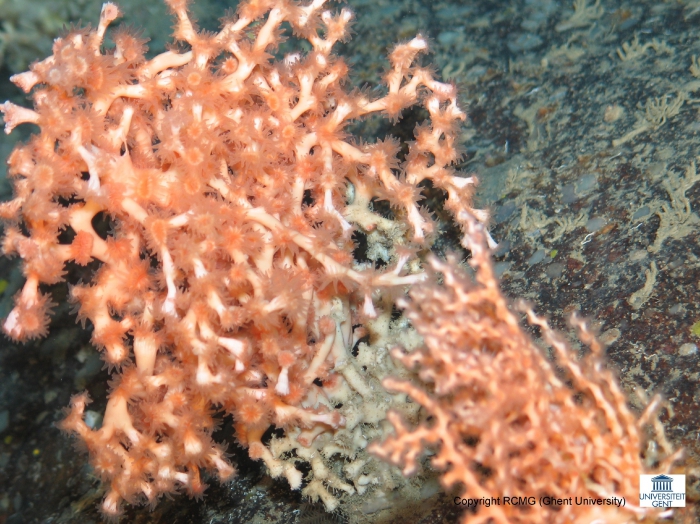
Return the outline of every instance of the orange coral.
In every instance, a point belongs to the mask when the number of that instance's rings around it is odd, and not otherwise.
[[[554,362],[548,359],[525,332],[500,291],[480,224],[468,213],[462,211],[460,218],[466,225],[465,247],[471,251],[470,266],[476,271],[473,279],[452,261],[443,262],[433,257],[430,262],[434,273],[429,281],[411,289],[411,301],[399,300],[411,322],[424,337],[424,348],[408,353],[395,349],[393,355],[409,368],[417,369],[421,384],[389,378],[383,382],[390,391],[406,393],[426,410],[426,421],[412,429],[395,411],[388,416],[396,431],[383,442],[371,444],[371,452],[403,468],[404,475],[415,474],[420,466],[419,460],[426,447],[436,448],[430,463],[442,473],[442,484],[449,488],[457,487],[455,503],[471,506],[462,522],[479,523],[502,523],[629,522],[648,517],[655,521],[660,511],[636,506],[639,496],[639,475],[649,471],[643,456],[648,439],[643,427],[650,422],[659,400],[651,403],[639,418],[627,406],[627,400],[612,373],[603,367],[603,348],[584,320],[572,319],[582,342],[589,346],[589,354],[578,361],[565,339],[553,330],[524,303],[519,308],[553,348]],[[653,471],[667,471],[676,459],[663,435],[659,435],[661,461]],[[597,505],[547,504],[546,500],[569,500],[573,497],[603,501]],[[491,503],[492,497],[522,497],[523,504]],[[656,455],[647,457],[650,463],[660,458]],[[438,272],[442,277],[442,285],[436,283]]]
[[[420,182],[430,178],[454,200],[452,207],[468,208],[470,178],[460,178],[450,165],[459,157],[454,145],[458,123],[466,117],[457,104],[455,87],[435,80],[430,70],[414,64],[427,45],[421,35],[394,49],[384,95],[376,99],[343,88],[347,66],[331,52],[335,43],[346,38],[352,14],[346,8],[335,14],[324,9],[325,0],[300,5],[290,0],[245,1],[217,34],[201,32],[190,21],[184,1],[167,1],[177,19],[174,38],[186,42],[188,51],[169,50],[147,61],[144,42],[127,31],[116,31],[113,50],[102,50],[107,26],[119,15],[116,5],[106,3],[97,28],[74,30],[55,42],[52,55],[11,79],[34,98],[34,110],[3,103],[6,132],[23,123],[37,124],[42,131],[10,156],[10,172],[15,182],[15,199],[1,207],[0,215],[11,223],[2,246],[6,253],[17,252],[24,260],[27,279],[3,330],[18,341],[46,334],[49,302],[38,285],[60,281],[65,261],[100,264],[92,283],[73,286],[71,295],[80,305],[79,318],[94,325],[93,340],[110,366],[120,369],[100,429],[89,428],[83,419],[86,396],[75,397],[62,428],[80,435],[108,489],[102,510],[109,515],[119,514],[122,502],[155,502],[162,494],[182,488],[196,496],[202,492],[199,468],[214,470],[223,481],[234,473],[221,445],[211,441],[212,407],[222,406],[236,418],[237,438],[277,476],[285,475],[294,489],[301,486],[301,473],[279,453],[273,454],[260,440],[269,423],[282,427],[300,457],[327,436],[344,430],[360,449],[365,439],[354,436],[363,420],[378,420],[372,404],[348,399],[377,395],[349,356],[358,340],[353,326],[392,312],[391,292],[423,279],[414,253],[429,240],[431,222],[419,208]],[[344,131],[350,121],[377,112],[395,120],[406,107],[421,103],[431,118],[419,128],[418,142],[407,144],[407,161],[398,161],[399,144],[391,140],[360,146]],[[387,267],[373,268],[354,264],[352,233],[380,231],[405,248]],[[309,458],[315,478],[304,492],[334,506],[325,485],[351,493],[356,487],[330,475],[318,460]],[[312,50],[276,59],[272,57],[287,24]],[[371,199],[386,198],[398,208],[394,222],[371,211]],[[114,228],[105,240],[92,226],[98,215],[108,216]],[[61,244],[57,232],[68,227],[75,235],[72,244]],[[332,369],[334,380],[322,383]]]

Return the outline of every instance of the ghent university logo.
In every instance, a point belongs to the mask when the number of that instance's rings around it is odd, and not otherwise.
[[[685,507],[685,475],[669,475],[662,474],[658,475],[640,475],[640,507],[654,507],[658,508]]]

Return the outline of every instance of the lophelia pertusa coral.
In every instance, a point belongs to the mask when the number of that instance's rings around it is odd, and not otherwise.
[[[6,132],[23,123],[37,124],[41,132],[14,150],[8,162],[16,197],[0,209],[8,224],[2,250],[22,257],[26,283],[3,327],[8,336],[20,341],[46,335],[51,303],[41,286],[63,280],[66,261],[96,268],[90,280],[71,287],[80,320],[93,326],[93,341],[116,374],[101,427],[89,428],[84,419],[87,395],[76,395],[61,428],[79,435],[107,489],[102,511],[118,515],[124,503],[154,502],[163,494],[181,489],[196,497],[204,488],[199,469],[214,471],[223,482],[235,474],[221,444],[212,441],[214,409],[233,414],[238,442],[295,488],[333,508],[338,503],[330,490],[360,494],[374,484],[392,487],[392,472],[362,452],[370,438],[384,435],[381,423],[389,406],[402,407],[406,416],[415,417],[417,404],[405,404],[405,395],[390,395],[378,384],[390,373],[406,376],[382,352],[382,343],[397,326],[391,319],[394,297],[424,277],[415,252],[428,244],[432,220],[417,206],[425,179],[449,194],[448,209],[469,209],[472,178],[459,177],[450,166],[460,157],[454,140],[464,115],[458,106],[454,86],[436,81],[429,69],[417,66],[417,56],[427,48],[420,36],[393,49],[382,97],[343,88],[348,69],[343,60],[331,53],[334,43],[347,37],[352,14],[345,8],[337,14],[324,10],[325,0],[302,5],[286,0],[249,0],[214,34],[198,31],[189,19],[185,0],[167,0],[177,19],[173,48],[147,61],[145,42],[126,29],[112,32],[113,48],[102,46],[108,26],[119,14],[116,5],[105,3],[97,28],[73,30],[55,42],[52,55],[11,80],[34,97],[34,110],[4,103]],[[391,138],[368,144],[357,143],[344,129],[350,121],[375,113],[397,120],[405,108],[422,103],[430,118],[415,130],[415,141],[404,145]],[[274,58],[286,25],[311,49]],[[355,262],[353,232],[364,233],[381,264]],[[388,200],[395,210],[392,220],[372,211],[372,199]],[[271,425],[285,430],[267,446],[261,439]],[[112,229],[105,235],[95,230],[96,217],[107,217]],[[295,462],[308,461],[312,468],[305,480]],[[374,349],[358,340],[370,334]]]

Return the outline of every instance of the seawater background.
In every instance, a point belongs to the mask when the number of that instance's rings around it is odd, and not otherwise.
[[[551,0],[487,1],[350,0],[356,15],[354,39],[338,48],[351,65],[353,84],[375,86],[386,65],[385,54],[392,44],[423,32],[431,39],[433,52],[423,62],[435,64],[442,76],[458,84],[469,119],[461,137],[466,156],[460,168],[481,178],[477,199],[492,210],[492,234],[500,244],[495,260],[507,295],[526,298],[562,329],[573,311],[595,320],[607,344],[611,367],[617,369],[636,409],[642,409],[635,392],[662,393],[672,407],[661,416],[671,440],[687,449],[687,465],[697,464],[700,388],[698,278],[700,185],[688,168],[700,153],[697,102],[700,82],[690,70],[694,55],[700,55],[697,25],[700,20],[700,1],[606,1],[576,24],[570,4]],[[71,441],[53,427],[72,394],[87,388],[95,400],[92,409],[104,410],[107,375],[89,341],[89,335],[75,325],[65,302],[66,288],[56,287],[54,298],[60,303],[49,338],[21,347],[3,339],[0,354],[0,523],[100,521],[96,506],[102,496],[83,454],[73,451]],[[338,514],[328,515],[305,503],[281,481],[273,481],[241,451],[230,447],[241,473],[232,484],[222,487],[213,481],[201,504],[182,497],[163,500],[152,514],[147,508],[130,508],[128,522],[342,522],[346,521],[387,522],[454,522],[457,517],[447,498],[434,497],[421,501],[394,501],[392,510],[363,514],[361,499],[347,500]],[[0,0],[0,98],[26,104],[25,96],[5,79],[50,52],[51,41],[65,22],[97,22],[102,1]],[[119,3],[127,17],[121,21],[143,28],[154,54],[164,48],[172,23],[163,4],[126,1]],[[370,140],[385,133],[411,138],[414,125],[426,116],[415,110],[394,126],[372,119],[356,125],[355,132]],[[15,261],[0,258],[0,314],[5,316],[22,278]],[[192,7],[202,26],[213,29],[228,3],[199,1]],[[430,203],[442,225],[437,251],[457,249],[456,236],[440,210],[439,195],[431,194]],[[32,130],[25,125],[10,136],[0,135],[0,157],[6,158],[17,139],[26,138]],[[648,129],[617,148],[611,142],[640,127]],[[697,477],[688,476],[688,500],[698,500]],[[622,46],[636,40],[641,47],[654,42],[638,55]],[[10,198],[9,184],[2,178],[0,198]],[[231,428],[224,424],[219,439],[230,438]]]

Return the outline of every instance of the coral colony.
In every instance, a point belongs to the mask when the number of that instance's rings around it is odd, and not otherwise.
[[[652,421],[656,402],[651,403],[638,420],[627,407],[627,401],[614,377],[602,364],[603,348],[582,319],[571,318],[580,339],[591,351],[579,361],[563,337],[557,333],[524,302],[517,305],[553,349],[554,362],[550,361],[525,333],[500,292],[481,225],[467,215],[465,245],[471,252],[469,263],[476,273],[473,281],[453,261],[443,262],[431,256],[431,270],[442,274],[443,286],[422,284],[412,289],[410,303],[402,298],[398,303],[424,340],[424,347],[407,354],[395,348],[392,354],[408,368],[418,368],[421,383],[435,385],[430,390],[405,380],[386,378],[383,385],[392,391],[405,393],[422,406],[431,422],[409,429],[396,412],[387,414],[396,431],[383,442],[371,444],[371,451],[399,466],[407,476],[418,470],[417,451],[428,443],[440,450],[430,459],[438,471],[449,471],[442,478],[444,486],[461,486],[461,495],[454,502],[480,510],[469,523],[631,522],[659,516],[639,506],[639,475],[648,471],[639,453],[648,443],[643,427]],[[663,459],[657,467],[667,471],[677,457],[659,430],[658,441],[664,448],[658,455],[646,457],[648,462]],[[570,384],[563,383],[554,366],[563,369]]]
[[[581,334],[594,350],[589,364],[579,365],[545,323],[527,312],[552,342],[558,359],[574,383],[564,382],[519,327],[500,294],[491,267],[482,223],[488,215],[470,206],[474,178],[462,176],[451,167],[460,157],[455,141],[465,115],[458,105],[454,86],[437,81],[417,56],[428,48],[421,35],[392,49],[382,97],[344,88],[348,66],[330,51],[347,36],[352,14],[346,8],[332,14],[320,0],[305,5],[286,0],[244,1],[216,34],[198,31],[189,18],[185,0],[166,0],[176,18],[173,48],[147,61],[145,41],[126,30],[111,31],[112,49],[102,46],[109,24],[120,15],[115,4],[105,3],[97,29],[74,29],[54,43],[52,55],[11,80],[34,98],[34,110],[8,103],[2,104],[7,132],[23,122],[37,124],[41,132],[15,149],[7,161],[16,196],[0,208],[6,224],[3,252],[21,256],[26,282],[3,326],[9,337],[22,341],[46,335],[51,301],[42,286],[61,282],[66,262],[97,267],[91,279],[70,288],[81,321],[93,325],[92,340],[115,377],[101,426],[89,428],[84,419],[87,394],[76,395],[61,428],[78,436],[106,490],[102,512],[116,517],[126,503],[156,503],[161,495],[180,490],[197,497],[204,491],[201,468],[226,481],[235,474],[221,444],[213,441],[216,409],[232,415],[238,443],[296,490],[334,510],[340,497],[390,492],[406,483],[400,472],[377,455],[414,472],[426,445],[439,451],[433,458],[446,486],[462,483],[464,497],[497,496],[501,484],[519,494],[629,498],[625,507],[548,508],[531,515],[520,506],[483,508],[476,514],[502,522],[570,521],[575,513],[622,521],[646,515],[632,496],[643,466],[641,427],[652,415],[632,416],[612,376],[600,369],[600,348],[582,323]],[[477,275],[476,285],[449,264],[430,263],[444,275],[444,287],[423,270],[424,252],[431,247],[433,222],[419,205],[425,180],[448,195],[445,205],[463,229]],[[397,121],[405,109],[421,104],[429,118],[415,129],[415,140],[404,144],[392,138],[362,144],[346,131],[347,124],[374,113]],[[274,58],[286,27],[311,50]],[[367,260],[355,261],[353,233],[367,237]],[[394,307],[412,286],[415,303],[398,319]],[[394,211],[390,219],[372,210],[375,199],[388,201]],[[112,229],[106,234],[95,230],[96,216],[108,216]],[[269,442],[262,437],[273,426],[281,430]]]

